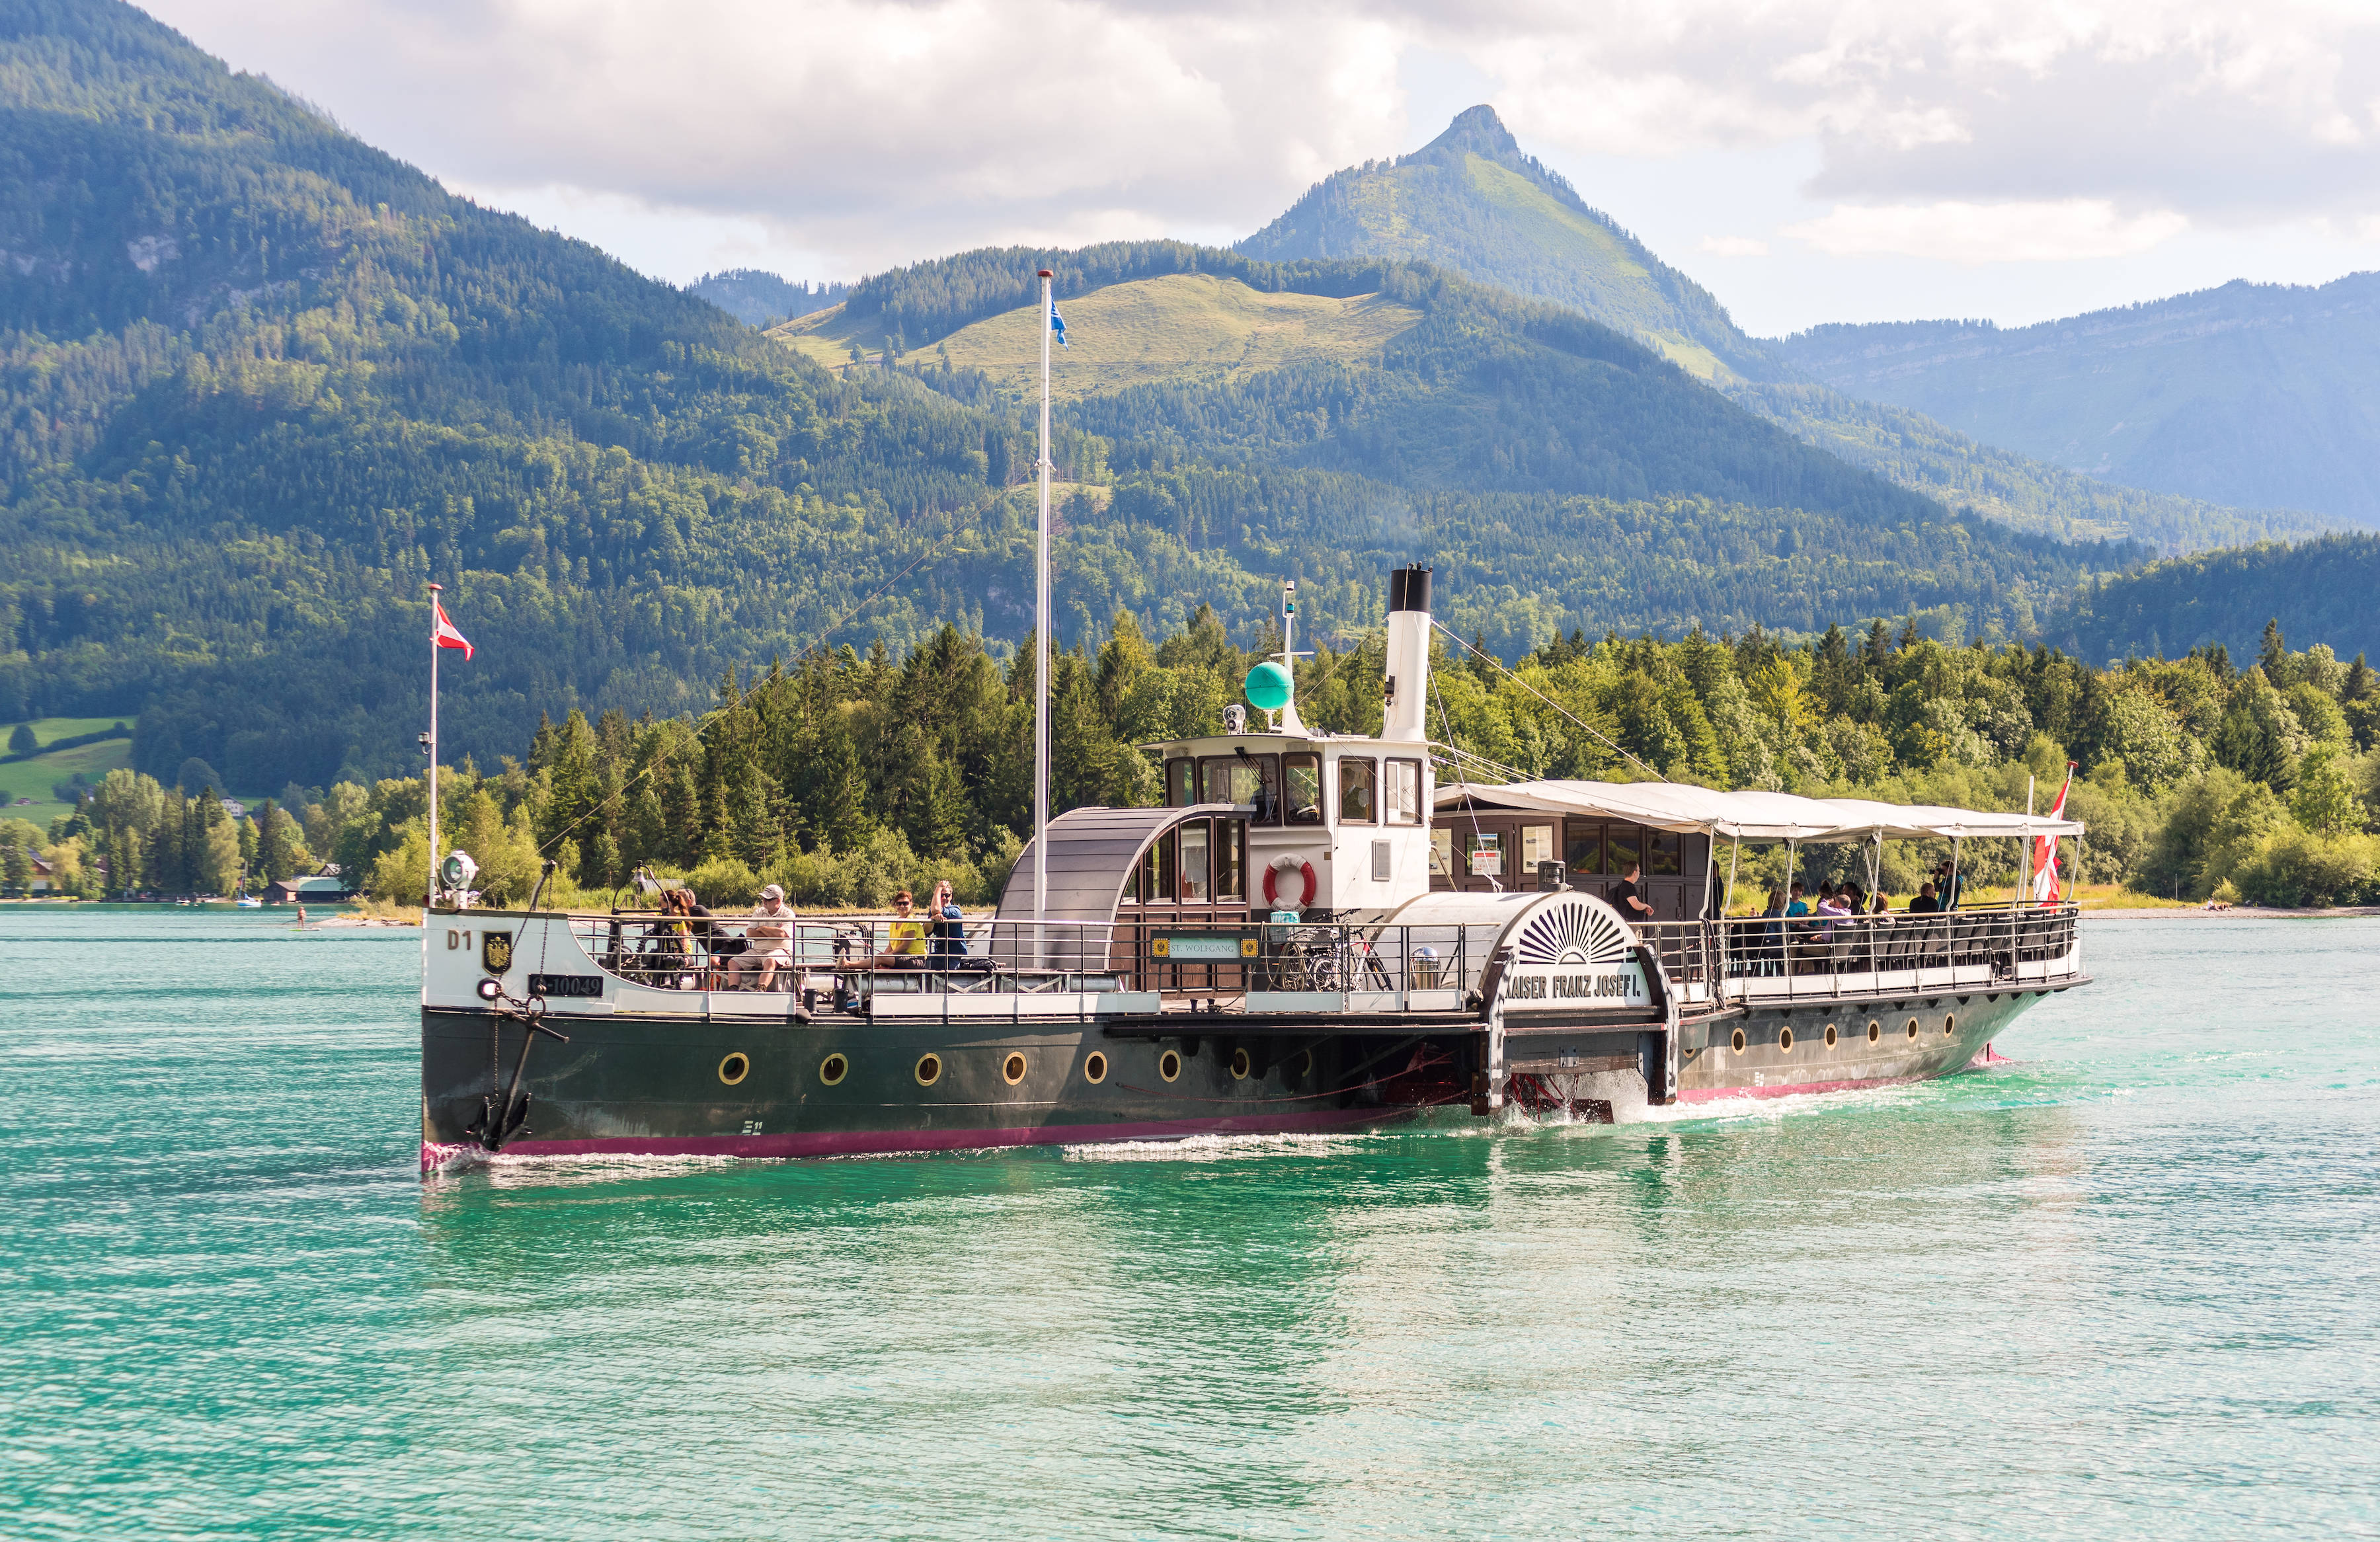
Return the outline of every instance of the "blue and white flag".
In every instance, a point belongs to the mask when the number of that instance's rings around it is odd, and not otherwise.
[[[1062,347],[1068,346],[1066,333],[1066,325],[1052,298],[1050,307],[1050,330],[1055,333],[1057,341]]]

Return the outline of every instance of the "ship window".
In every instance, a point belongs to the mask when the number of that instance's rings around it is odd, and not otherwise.
[[[1780,1052],[1791,1053],[1794,1041],[1794,1035],[1790,1026],[1780,1029],[1778,1042]]]
[[[1385,822],[1390,825],[1415,826],[1422,823],[1421,768],[1418,760],[1390,759],[1386,762],[1383,806]]]
[[[1205,790],[1203,801],[1228,803],[1250,808],[1255,819],[1265,823],[1276,822],[1281,772],[1279,756],[1208,757],[1200,763]]]
[[[1245,826],[1242,820],[1219,819],[1215,821],[1214,861],[1214,897],[1219,902],[1245,902],[1246,897],[1245,872]]]
[[[1744,1052],[1746,1046],[1746,1036],[1742,1029],[1739,1028],[1732,1031],[1730,1046],[1734,1053],[1741,1054]]]
[[[1682,836],[1677,832],[1646,830],[1645,833],[1645,865],[1648,875],[1677,875],[1682,873]]]
[[[1565,860],[1568,872],[1572,878],[1600,876],[1603,871],[1603,832],[1601,825],[1567,821]]]
[[[1839,1037],[1837,1026],[1829,1023],[1826,1027],[1824,1037],[1827,1047],[1830,1049],[1834,1048],[1838,1045]]]
[[[1946,1037],[1953,1035],[1955,1028],[1955,1015],[1946,1015],[1944,1020],[1943,1032]]]
[[[1557,860],[1555,846],[1555,825],[1524,825],[1521,832],[1521,866],[1518,871],[1523,874],[1535,876],[1539,863]]]
[[[1607,831],[1605,844],[1605,872],[1614,877],[1624,877],[1630,868],[1641,861],[1642,852],[1639,828],[1632,826],[1610,826]]]
[[[1434,827],[1430,832],[1430,870],[1433,876],[1452,879],[1454,875],[1453,830],[1444,827]]]
[[[1180,825],[1179,889],[1181,899],[1186,903],[1208,903],[1211,899],[1210,878],[1210,823],[1204,819]]]
[[[1322,822],[1320,758],[1311,752],[1283,756],[1284,810],[1287,821],[1293,824],[1318,824]]]
[[[1464,832],[1463,837],[1466,868],[1471,876],[1500,880],[1503,875],[1504,852],[1500,833]]]
[[[1139,897],[1145,903],[1171,902],[1176,896],[1176,832],[1168,830],[1143,853],[1137,887]]]
[[[1194,800],[1193,773],[1195,764],[1190,759],[1170,759],[1166,763],[1167,787],[1166,802],[1169,807],[1188,807]]]
[[[1881,1026],[1879,1022],[1872,1020],[1868,1023],[1866,1031],[1869,1043],[1874,1044],[1880,1042],[1881,1031]]]
[[[1347,824],[1373,824],[1378,822],[1377,795],[1378,766],[1370,758],[1342,757],[1338,761],[1340,822]]]

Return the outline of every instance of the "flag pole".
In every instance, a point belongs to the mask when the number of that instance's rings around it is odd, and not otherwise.
[[[1050,345],[1053,271],[1042,268],[1038,273],[1040,298],[1041,395],[1039,427],[1038,500],[1036,611],[1036,676],[1033,898],[1035,928],[1034,953],[1037,966],[1043,962],[1047,879],[1047,836],[1050,741]]]
[[[437,620],[442,586],[434,582],[428,585],[432,603],[429,731],[428,735],[427,820],[430,853],[430,881],[424,905],[434,902],[438,885],[439,848],[439,812],[437,788],[438,751],[438,722],[439,645]]]

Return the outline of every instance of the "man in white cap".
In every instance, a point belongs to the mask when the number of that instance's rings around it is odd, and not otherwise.
[[[748,988],[766,992],[771,990],[779,971],[795,972],[790,944],[795,913],[784,902],[783,890],[772,882],[762,890],[760,904],[746,927],[747,951],[734,959],[733,965],[739,989],[747,973],[758,974],[757,984]]]

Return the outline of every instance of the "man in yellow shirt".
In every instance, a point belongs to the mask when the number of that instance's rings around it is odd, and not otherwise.
[[[927,928],[923,921],[913,917],[914,899],[910,892],[905,889],[894,896],[895,920],[890,925],[888,948],[874,960],[879,968],[924,968],[928,955]]]

